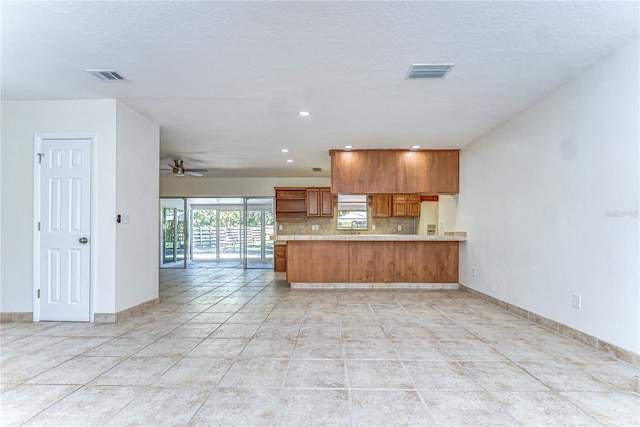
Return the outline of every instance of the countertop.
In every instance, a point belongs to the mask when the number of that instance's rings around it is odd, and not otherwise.
[[[292,240],[303,241],[315,240],[322,241],[467,241],[467,236],[431,236],[410,234],[342,234],[340,235],[280,235],[276,236],[276,242],[284,242]]]

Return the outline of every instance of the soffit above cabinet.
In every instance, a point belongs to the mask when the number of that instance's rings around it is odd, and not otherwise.
[[[361,150],[330,150],[331,162],[331,193],[374,194],[399,193],[432,194],[457,194],[459,190],[459,150]]]

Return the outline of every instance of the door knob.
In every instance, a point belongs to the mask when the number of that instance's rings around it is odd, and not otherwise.
[[[84,244],[88,243],[88,239],[87,237],[83,237],[79,239],[79,243]]]

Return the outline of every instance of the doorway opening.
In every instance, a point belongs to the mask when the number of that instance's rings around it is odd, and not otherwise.
[[[240,268],[251,269],[255,268],[272,269],[273,265],[275,218],[272,198],[236,197],[223,197],[219,198],[161,198],[161,268]]]

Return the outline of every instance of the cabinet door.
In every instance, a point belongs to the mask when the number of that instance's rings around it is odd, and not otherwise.
[[[279,272],[286,272],[286,245],[275,245],[274,250],[275,250],[274,257],[274,271]]]
[[[403,201],[397,201],[399,202],[394,202],[393,209],[393,217],[403,217],[407,216],[407,203]]]
[[[315,217],[320,216],[320,190],[317,188],[310,188],[306,190],[306,208],[308,217]]]
[[[386,218],[391,217],[392,212],[391,203],[391,195],[385,194],[377,194],[372,196],[372,217],[377,218]]]
[[[429,190],[422,192],[433,194],[458,194],[459,190],[459,151],[455,150],[444,150],[434,152],[429,158],[426,165],[427,175],[426,186]]]
[[[325,217],[334,217],[333,202],[333,196],[331,192],[330,188],[320,188],[320,194],[319,198],[321,207],[320,212],[320,216]]]
[[[408,201],[407,204],[407,216],[412,217],[419,217],[420,215],[420,202],[418,201]]]
[[[400,194],[396,195],[393,195],[393,217],[402,217],[407,216],[407,199],[406,195]]]

